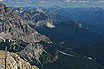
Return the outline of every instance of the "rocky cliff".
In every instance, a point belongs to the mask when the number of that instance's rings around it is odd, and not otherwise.
[[[39,68],[35,66],[31,66],[29,62],[27,62],[22,59],[16,54],[11,52],[7,52],[7,61],[6,68],[9,69],[39,69]],[[0,51],[0,69],[4,69],[5,67],[5,51]]]

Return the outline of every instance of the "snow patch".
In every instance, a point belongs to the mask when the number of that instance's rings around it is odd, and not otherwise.
[[[90,60],[92,60],[92,58],[90,57],[87,58]]]
[[[42,9],[38,8],[35,10],[39,12],[44,12]]]
[[[66,0],[63,2],[70,2],[70,0]]]
[[[51,28],[55,28],[55,26],[48,22],[47,23],[47,27]]]

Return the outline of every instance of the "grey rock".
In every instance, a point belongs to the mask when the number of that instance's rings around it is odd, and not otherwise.
[[[9,40],[7,41],[11,43],[9,44],[11,44],[9,48],[10,48],[9,50],[18,52],[19,56],[20,56],[25,59],[29,59],[29,61],[32,61],[32,58],[36,58],[34,59],[41,63],[39,59],[42,54],[44,51],[43,45],[42,45],[38,42],[44,41],[42,42],[48,43],[52,43],[50,39],[44,35],[39,34],[39,33],[28,25],[28,21],[27,20],[23,20],[20,16],[15,13],[17,12],[12,11],[8,6],[7,8],[4,4],[3,6],[4,6],[0,11],[1,16],[0,17],[0,41],[2,41],[2,39],[5,43],[5,40]],[[26,43],[28,44],[24,47],[19,44],[23,42],[24,44],[25,43]],[[27,57],[29,58],[24,58]],[[20,42],[21,40],[22,42]],[[21,50],[22,48],[22,52]],[[26,50],[27,48],[27,52]]]

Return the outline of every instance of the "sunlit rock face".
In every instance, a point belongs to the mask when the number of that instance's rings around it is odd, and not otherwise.
[[[31,66],[29,62],[25,61],[22,59],[16,54],[11,52],[7,52],[7,55],[6,64],[7,62],[6,67],[8,69],[39,69],[39,68],[35,66]],[[5,51],[0,51],[0,53],[1,57],[0,55],[0,61],[1,69],[4,69],[5,67]]]

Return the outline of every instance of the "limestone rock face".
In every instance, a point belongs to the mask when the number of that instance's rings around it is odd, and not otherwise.
[[[5,68],[10,69],[39,69],[39,68],[35,66],[31,66],[29,62],[27,62],[20,58],[17,54],[9,52],[7,52],[7,62],[6,66],[8,66]],[[5,56],[5,51],[0,51],[0,65],[1,69],[4,69],[5,67],[5,58],[4,54]],[[1,56],[1,54],[2,54],[2,55]]]

